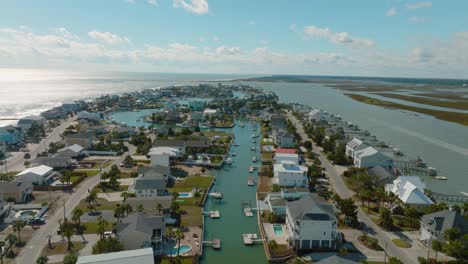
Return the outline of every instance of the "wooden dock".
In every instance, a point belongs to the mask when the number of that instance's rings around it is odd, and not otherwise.
[[[220,212],[216,210],[217,211],[214,211],[204,212],[205,215],[209,215],[211,217],[209,218],[216,219],[220,218]]]
[[[459,203],[463,203],[468,202],[468,196],[466,195],[451,195],[433,192],[430,192],[429,196],[435,199],[435,200],[444,201],[454,202]],[[464,194],[463,192],[462,194]]]
[[[263,239],[260,239],[256,233],[252,233],[254,234],[243,234],[243,241],[244,245],[252,245],[256,242],[263,242]]]
[[[210,241],[204,241],[203,244],[205,244],[212,245],[210,246],[214,249],[221,249],[221,240],[219,239],[214,239]]]

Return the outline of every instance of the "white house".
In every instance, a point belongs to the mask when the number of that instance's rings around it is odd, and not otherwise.
[[[364,149],[368,147],[368,145],[364,143],[360,140],[356,138],[354,138],[346,144],[346,148],[345,153],[348,157],[353,158],[356,151]]]
[[[157,139],[153,141],[153,147],[167,147],[176,149],[178,151],[177,153],[177,157],[180,157],[186,153],[186,141],[184,140],[174,140],[172,139],[166,140]]]
[[[152,198],[169,194],[166,189],[167,180],[172,177],[170,174],[170,167],[157,165],[149,167],[145,167],[139,168],[138,173],[138,177],[134,179],[134,183],[130,187],[128,191],[134,193],[136,197],[141,198]]]
[[[289,163],[295,164],[299,164],[299,156],[298,154],[284,153],[276,153],[274,156],[274,161],[276,164]]]
[[[208,109],[204,109],[203,114],[204,117],[206,117],[214,115],[217,113],[217,109],[213,109],[207,108]]]
[[[155,147],[157,148],[152,148],[148,154],[151,158],[151,165],[154,166],[158,165],[163,166],[169,166],[170,164],[170,158],[172,157],[176,157],[180,156],[179,150],[175,148],[167,147]]]
[[[315,196],[309,195],[305,195],[298,200],[289,202],[286,205],[286,234],[289,248],[301,249],[335,248],[338,237],[337,232],[337,219],[334,213],[333,206],[329,203]]]
[[[392,168],[393,166],[393,159],[385,155],[374,148],[372,147],[367,147],[367,148],[355,151],[354,154],[354,166],[360,168],[367,168],[380,166],[386,168]]]
[[[318,109],[313,109],[312,111],[308,113],[308,118],[309,122],[318,122],[324,120],[324,114],[322,110]]]
[[[84,148],[81,146],[77,144],[73,144],[73,145],[58,150],[57,155],[57,156],[62,157],[76,158],[82,156],[84,153]]]
[[[40,165],[40,166],[29,168],[17,174],[16,176],[20,178],[24,181],[26,181],[30,182],[34,184],[46,184],[50,183],[54,175],[53,172],[53,168],[50,167],[45,165]]]
[[[433,201],[424,194],[424,190],[426,186],[421,180],[418,176],[401,176],[394,180],[392,184],[386,184],[385,187],[386,192],[392,192],[405,204],[418,209],[423,208],[429,205],[433,204]]]
[[[308,168],[306,167],[291,163],[284,163],[280,164],[274,164],[274,172],[273,183],[281,186],[294,187],[303,187],[307,186],[307,174]]]
[[[101,254],[85,256],[79,256],[78,259],[77,264],[136,264],[134,263],[143,264],[154,264],[154,254],[152,248],[148,247],[148,248],[137,249],[133,250],[128,250],[117,252]]]

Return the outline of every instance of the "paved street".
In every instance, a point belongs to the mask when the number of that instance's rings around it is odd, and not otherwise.
[[[34,233],[31,239],[16,259],[17,263],[34,263],[39,256],[50,234],[54,235],[59,226],[58,221],[63,218],[64,212],[64,207],[58,205],[54,215],[50,215],[47,220],[47,223]],[[65,215],[70,219],[72,211],[79,203],[83,199],[88,195],[88,190],[90,190],[99,183],[100,174],[86,180],[80,184],[78,188],[71,193],[63,193],[69,196],[65,204]],[[133,146],[127,145],[129,148],[129,152],[125,153],[113,161],[114,162],[100,173],[107,172],[113,164],[119,165],[128,153],[132,153],[136,150]]]
[[[381,247],[385,249],[390,256],[395,256],[404,262],[402,263],[419,263],[416,258],[419,256],[424,256],[424,253],[405,250],[394,245],[392,241],[392,233],[384,231],[377,225],[358,207],[358,220],[364,224],[364,231],[377,238]],[[320,147],[313,143],[313,153],[317,155],[323,166],[327,172],[335,192],[339,194],[343,198],[348,198],[353,197],[353,192],[347,188],[341,176],[341,175],[346,168],[345,167],[333,165],[320,150]],[[302,124],[288,111],[287,116],[295,126],[298,132],[301,136],[303,140],[310,140],[304,130]]]

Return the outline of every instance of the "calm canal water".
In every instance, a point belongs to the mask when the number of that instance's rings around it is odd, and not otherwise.
[[[404,152],[408,156],[414,158],[418,155],[430,165],[438,170],[438,175],[448,177],[449,181],[439,181],[431,177],[422,177],[429,189],[438,192],[458,195],[462,192],[468,192],[468,127],[444,121],[428,116],[405,111],[388,109],[357,102],[345,96],[338,90],[319,84],[266,83],[256,82],[245,83],[268,91],[273,91],[277,93],[281,101],[301,103],[312,107],[319,108],[343,117],[343,119],[357,125],[361,128],[369,131],[380,139]]]
[[[259,243],[253,246],[244,246],[242,239],[242,233],[258,233],[256,213],[253,217],[246,217],[243,212],[242,207],[242,202],[247,202],[251,201],[252,207],[256,207],[255,202],[256,187],[248,186],[247,181],[249,166],[254,164],[251,159],[255,154],[259,159],[259,154],[258,150],[259,146],[257,138],[257,152],[251,151],[252,141],[252,126],[249,122],[245,122],[245,127],[243,128],[237,125],[231,129],[226,129],[222,131],[234,133],[240,146],[232,146],[231,153],[236,151],[237,155],[234,159],[232,166],[225,166],[220,170],[212,170],[212,174],[216,176],[216,182],[212,189],[223,193],[224,199],[220,201],[208,199],[205,205],[205,211],[215,210],[219,210],[221,215],[220,219],[205,218],[205,240],[211,240],[211,237],[221,239],[222,250],[213,250],[210,246],[205,247],[201,263],[220,263],[227,264],[250,263],[267,263],[262,244]],[[257,180],[257,170],[252,176]],[[259,161],[256,165],[260,165]]]

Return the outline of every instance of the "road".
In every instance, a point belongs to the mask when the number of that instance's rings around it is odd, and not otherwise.
[[[293,116],[290,111],[287,114],[288,118],[295,126],[303,141],[308,140],[313,142],[313,153],[317,155],[330,178],[333,190],[343,198],[352,198],[354,194],[352,191],[347,188],[341,176],[343,172],[346,168],[341,166],[337,166],[331,163],[320,149],[312,140],[310,140],[304,130],[302,125],[295,116]],[[388,255],[391,256],[396,257],[405,263],[412,263],[416,264],[419,263],[417,260],[418,255],[414,254],[409,254],[409,252],[394,245],[388,232],[385,231],[373,222],[365,212],[358,206],[358,219],[365,226],[364,231],[374,236],[378,239],[380,246],[385,249]]]
[[[49,134],[37,144],[28,144],[27,148],[30,150],[30,154],[33,159],[37,154],[47,149],[50,143],[60,141],[61,139],[61,135],[66,128],[76,121],[76,115],[75,117],[69,118],[57,127]],[[25,169],[24,164],[24,152],[19,152],[7,159],[7,165],[8,171],[21,171]],[[0,171],[5,171],[5,165],[1,165]]]
[[[88,195],[88,191],[94,188],[99,182],[101,173],[109,171],[111,166],[115,164],[118,166],[122,163],[126,155],[130,155],[135,152],[135,147],[128,145],[129,151],[125,153],[121,156],[114,160],[114,162],[97,175],[82,182],[77,189],[70,193],[63,192],[64,194],[69,196],[65,203],[65,206],[58,204],[54,215],[49,216],[46,223],[33,233],[32,237],[28,242],[26,246],[15,259],[17,263],[35,263],[37,258],[39,257],[44,246],[46,245],[49,235],[55,235],[59,225],[59,220],[63,219],[65,208],[65,214],[67,218],[71,218],[72,211],[79,203],[83,199]]]

